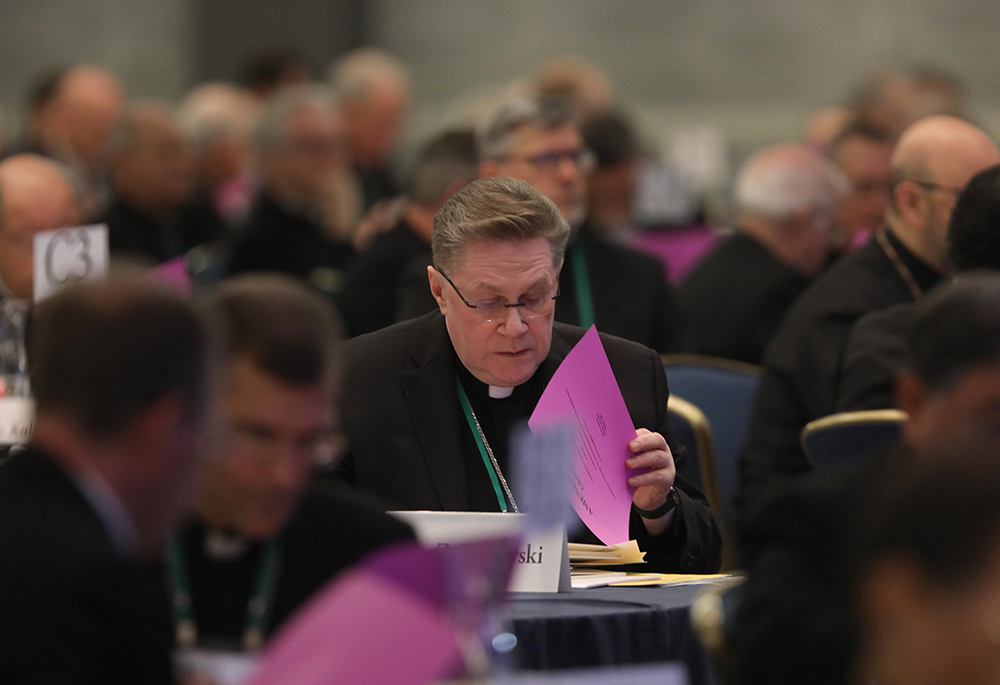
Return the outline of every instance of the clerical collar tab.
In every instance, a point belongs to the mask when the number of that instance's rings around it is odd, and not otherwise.
[[[513,387],[502,387],[490,385],[488,389],[489,395],[490,398],[499,399],[510,397],[513,392]]]

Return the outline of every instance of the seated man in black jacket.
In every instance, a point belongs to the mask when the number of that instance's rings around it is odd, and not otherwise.
[[[904,303],[863,317],[853,328],[846,344],[837,398],[837,411],[854,411],[895,407],[893,388],[897,374],[906,366],[906,343],[919,309],[916,303]],[[958,197],[949,223],[948,236],[950,258],[959,278],[963,272],[1000,269],[1000,164],[976,174]]]
[[[760,364],[768,342],[780,326],[789,307],[829,262],[834,219],[847,182],[834,165],[820,154],[803,146],[777,145],[758,152],[742,167],[733,191],[738,210],[734,234],[712,251],[685,279],[678,291],[678,299],[685,313],[694,352]]]
[[[944,454],[963,445],[996,450],[1000,443],[996,428],[1000,423],[1000,275],[975,273],[942,288],[917,305],[916,322],[908,340],[908,362],[896,388],[899,406],[910,415],[901,436],[903,445],[880,452],[840,472],[811,474],[775,485],[750,507],[740,525],[739,542],[749,576],[733,634],[735,657],[741,683],[850,683],[858,641],[858,618],[853,606],[853,557],[858,540],[872,524],[864,513],[914,457],[924,462],[928,455]],[[941,534],[954,532],[942,527]]]
[[[174,597],[174,620],[179,645],[253,650],[327,580],[379,545],[413,537],[406,525],[343,494],[308,485],[315,465],[332,434],[338,366],[335,351],[341,336],[328,307],[318,296],[286,277],[248,276],[221,284],[203,303],[203,310],[220,335],[224,362],[221,404],[224,433],[217,456],[210,463],[196,499],[196,518],[168,545],[168,565]]]
[[[255,151],[259,159],[262,190],[233,241],[230,269],[232,273],[267,271],[285,273],[305,280],[325,291],[337,291],[345,268],[354,251],[346,237],[357,200],[352,194],[353,179],[348,164],[343,117],[331,92],[319,86],[302,85],[289,88],[274,95],[259,115],[254,132]]]
[[[428,277],[439,311],[351,340],[346,346],[344,425],[353,451],[340,470],[346,479],[389,500],[400,508],[461,511],[508,511],[518,494],[497,486],[509,464],[509,428],[530,415],[557,367],[585,332],[582,328],[553,323],[559,274],[570,228],[554,203],[525,182],[503,178],[483,178],[452,195],[435,217],[433,243],[434,266],[428,267]],[[684,461],[675,459],[668,444],[671,434],[666,409],[668,390],[659,355],[649,348],[609,335],[600,336],[638,434],[628,445],[627,467],[643,471],[627,480],[634,493],[629,532],[649,554],[646,559],[657,571],[714,572],[720,565],[721,536],[718,522],[701,492],[687,480]]]

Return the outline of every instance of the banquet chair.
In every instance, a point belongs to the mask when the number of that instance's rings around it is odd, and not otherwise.
[[[691,473],[697,485],[705,494],[711,508],[724,518],[724,513],[716,475],[715,458],[711,427],[703,412],[693,404],[672,394],[668,401],[668,412],[676,448],[682,452],[691,468]],[[722,560],[722,571],[732,570],[733,562],[729,533],[724,529]]]
[[[697,597],[690,610],[690,620],[699,641],[707,654],[719,680],[724,685],[733,685],[739,681],[736,677],[732,654],[732,639],[735,617],[742,599],[745,577],[737,576],[730,580],[713,584]]]
[[[736,518],[734,500],[739,484],[739,458],[748,436],[755,398],[762,371],[760,367],[742,362],[698,355],[663,355],[663,361],[670,393],[693,404],[703,412],[711,427],[715,472],[721,512],[728,530],[732,531]]]
[[[801,435],[801,444],[809,460],[817,471],[828,471],[857,460],[878,446],[897,440],[907,416],[905,412],[894,409],[873,410],[838,413],[812,421],[803,428]]]
[[[710,506],[721,515],[721,503],[715,471],[715,459],[710,424],[702,411],[692,403],[671,394],[668,401],[668,412],[677,448],[682,451],[691,470],[695,482],[708,498]]]

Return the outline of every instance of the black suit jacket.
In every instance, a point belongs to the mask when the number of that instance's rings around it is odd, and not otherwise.
[[[746,234],[737,233],[721,244],[688,275],[678,289],[678,301],[684,313],[693,352],[701,354],[739,360],[760,365],[767,344],[778,329],[789,307],[809,284],[809,279],[779,261],[760,243]]]
[[[284,273],[308,280],[320,268],[337,270],[344,269],[353,254],[353,249],[349,244],[333,242],[327,239],[318,220],[292,214],[264,192],[259,196],[245,222],[234,238],[229,270],[234,274],[255,271],[272,271]]]
[[[462,435],[470,430],[463,417],[455,386],[455,357],[442,314],[436,312],[348,341],[345,350],[343,421],[352,452],[341,466],[341,476],[363,489],[368,490],[404,509],[468,511],[470,506],[466,468],[469,461]],[[721,534],[716,515],[709,509],[703,494],[686,478],[687,467],[678,454],[676,487],[679,503],[672,526],[663,534],[652,539],[635,515],[630,522],[630,532],[649,553],[646,559],[657,568],[688,572],[714,572],[720,565]],[[604,334],[601,338],[635,426],[661,432],[671,443],[671,432],[666,410],[668,388],[659,355],[646,347]],[[555,323],[549,355],[535,374],[543,374],[542,388],[585,331],[578,327]]]
[[[348,268],[344,288],[337,300],[350,336],[372,332],[395,323],[400,299],[399,292],[405,270],[416,258],[430,261],[431,247],[417,236],[414,231],[404,220],[400,220],[393,229],[377,237],[373,245],[367,250],[358,254]],[[437,306],[429,292],[426,268],[422,268],[419,273],[428,304],[424,311],[431,311]]]
[[[862,317],[853,328],[846,344],[840,377],[836,408],[837,412],[892,408],[896,406],[894,388],[896,375],[905,367],[909,335],[917,317],[917,303],[907,302]]]
[[[0,683],[120,684],[172,683],[168,642],[151,619],[158,604],[157,590],[147,567],[123,557],[114,549],[100,519],[63,470],[38,450],[30,449],[0,465],[0,671]]]
[[[851,327],[862,315],[913,300],[914,296],[878,241],[874,236],[865,246],[843,258],[809,287],[790,309],[783,324],[766,350],[763,375],[756,402],[750,435],[741,461],[741,489],[738,502],[745,506],[770,480],[809,471],[810,467],[800,445],[800,432],[808,422],[835,412],[842,356]],[[925,293],[941,279],[940,275],[909,252],[891,233],[887,233],[895,250]]]

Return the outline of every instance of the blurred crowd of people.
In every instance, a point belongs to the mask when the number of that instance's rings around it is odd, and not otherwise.
[[[284,396],[285,422],[334,403],[327,349],[339,335],[329,312],[338,312],[348,337],[368,335],[443,307],[431,248],[438,210],[461,189],[480,178],[517,178],[551,201],[570,228],[553,308],[555,321],[615,335],[661,353],[694,353],[760,365],[763,375],[740,473],[740,525],[732,540],[751,579],[730,642],[740,682],[991,682],[1000,672],[1000,587],[996,585],[1000,474],[990,458],[997,439],[1000,275],[984,273],[1000,267],[1000,149],[970,118],[966,92],[954,76],[929,68],[877,72],[843,103],[818,109],[785,141],[755,152],[734,174],[731,217],[713,215],[694,188],[686,188],[688,208],[665,225],[649,225],[637,211],[642,184],[683,184],[632,119],[605,72],[575,57],[550,60],[502,91],[467,104],[461,116],[418,145],[405,172],[397,166],[416,87],[410,68],[384,51],[363,47],[337,59],[321,79],[294,51],[270,51],[249,62],[241,82],[201,83],[176,104],[132,100],[115,74],[85,63],[44,74],[32,87],[22,139],[10,145],[0,166],[0,291],[7,300],[32,298],[32,236],[40,231],[94,223],[107,224],[111,256],[150,267],[182,258],[198,290],[212,289],[211,316],[228,323],[225,354],[234,369],[225,410],[233,421],[270,408],[252,406],[253,398],[282,396],[274,377],[308,387],[315,397]],[[240,467],[212,476],[198,504],[201,521],[173,542],[189,563],[209,568],[239,542],[212,537],[214,528],[260,540],[295,525],[301,546],[358,513],[353,504],[329,511],[307,498],[311,519],[296,507],[313,465],[303,460],[271,516],[240,515]],[[846,473],[818,478],[799,441],[805,424],[835,412],[892,407],[908,412],[903,444]],[[57,450],[80,437],[57,422],[66,407],[85,413],[86,398],[37,386],[42,446]],[[345,559],[300,563],[309,553],[295,550],[290,567],[302,580],[278,599],[281,620]],[[266,441],[289,440],[311,458],[325,424],[274,437],[249,420],[240,425],[247,458]],[[683,249],[671,238],[690,228],[700,230],[701,247],[689,267],[671,273],[669,254],[647,248],[653,235],[666,250]],[[107,318],[100,299],[120,297],[110,292],[72,303],[99,332],[142,324],[142,317]],[[202,626],[256,647],[264,636],[208,614]],[[236,576],[216,578],[223,595],[235,584],[252,585],[263,546]],[[373,518],[373,540],[407,539],[407,528]],[[718,566],[718,546],[712,541],[697,570]],[[43,320],[51,340],[80,332]],[[246,281],[250,272],[280,273],[291,280]],[[169,311],[173,305],[148,295],[135,301]],[[706,540],[718,532],[705,509]],[[135,452],[155,444],[144,438],[128,445]],[[359,360],[370,337],[350,346]],[[200,347],[198,330],[191,330],[186,345]],[[175,311],[178,326],[196,326]],[[699,505],[686,501],[689,522]]]

